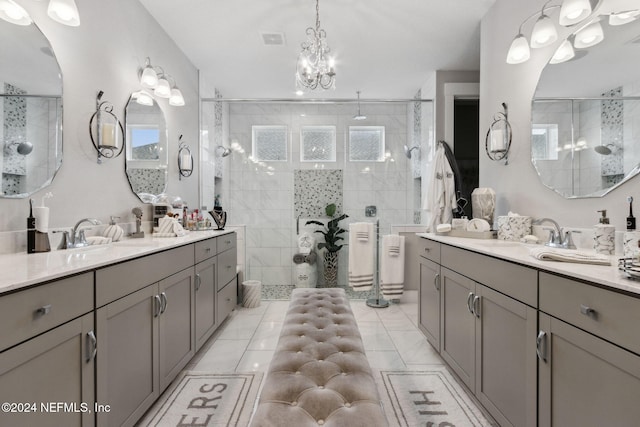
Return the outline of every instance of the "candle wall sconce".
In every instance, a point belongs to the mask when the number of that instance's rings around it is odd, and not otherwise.
[[[183,177],[189,177],[193,172],[193,157],[191,153],[189,145],[182,141],[183,135],[180,135],[179,140],[178,161],[179,181]]]
[[[506,103],[502,103],[503,111],[496,114],[487,132],[485,142],[485,149],[488,156],[491,160],[498,161],[504,160],[506,166],[508,163],[508,155],[512,140],[512,129],[508,119],[508,109]]]
[[[102,158],[111,158],[118,157],[122,152],[125,144],[124,129],[121,121],[115,115],[112,111],[114,106],[108,101],[101,101],[104,91],[99,91],[96,98],[96,111],[91,117],[89,124],[89,130],[92,143],[98,154],[97,159],[98,164],[102,164]]]

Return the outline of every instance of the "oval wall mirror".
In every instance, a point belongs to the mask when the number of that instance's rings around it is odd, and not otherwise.
[[[587,48],[574,48],[575,57],[565,62],[555,63],[553,59],[542,71],[532,104],[531,159],[542,182],[546,186],[567,198],[601,197],[635,176],[640,172],[640,54],[640,10],[631,21],[621,24],[607,14],[598,16],[592,21],[580,25],[566,41],[575,46],[581,29],[596,25],[601,28],[604,39],[599,43]]]
[[[126,139],[127,143],[126,152],[126,172],[133,192],[145,203],[154,203],[158,195],[166,192],[167,180],[168,154],[167,131],[166,121],[162,110],[155,100],[147,94],[140,92],[132,94],[126,106],[125,117]]]
[[[45,187],[51,183],[62,162],[62,77],[59,65],[49,41],[35,24],[23,26],[0,20],[0,69],[0,140],[2,144],[0,159],[2,182],[0,197],[11,198],[24,198]]]

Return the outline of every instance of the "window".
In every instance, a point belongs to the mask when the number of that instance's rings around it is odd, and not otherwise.
[[[349,160],[353,162],[362,161],[372,161],[381,162],[385,160],[385,126],[349,126]]]
[[[532,124],[532,138],[531,142],[532,148],[532,160],[554,160],[558,159],[558,124]]]
[[[336,162],[336,126],[302,126],[301,135],[300,161],[305,162]]]
[[[252,126],[252,157],[257,161],[287,161],[288,143],[287,135],[288,133],[287,126],[273,125],[275,126]]]

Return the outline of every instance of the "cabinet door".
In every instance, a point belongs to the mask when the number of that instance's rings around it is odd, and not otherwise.
[[[0,425],[16,427],[25,426],[94,426],[94,365],[93,314],[91,313],[65,324],[0,354],[0,389],[2,402],[35,404],[34,412],[0,412]],[[58,401],[72,406],[64,408],[56,406]],[[90,411],[83,411],[83,403]]]
[[[163,391],[195,354],[195,336],[194,325],[195,321],[194,298],[194,278],[193,269],[187,269],[160,281],[158,285],[161,299],[161,311],[159,317],[159,336],[160,390]]]
[[[473,391],[475,387],[475,316],[472,311],[471,302],[475,294],[475,282],[470,279],[441,266],[441,335],[441,355],[458,376]]]
[[[196,265],[195,269],[196,273],[195,284],[195,329],[196,351],[199,350],[204,343],[212,334],[217,326],[216,321],[216,258],[214,257],[200,263]]]
[[[159,395],[158,348],[158,316],[160,307],[156,284],[146,287],[123,298],[115,301],[97,310],[96,314],[98,349],[96,374],[97,382],[97,403],[111,405],[111,411],[96,414],[99,426],[132,426],[153,403]]]
[[[536,426],[537,407],[536,354],[537,310],[486,287],[480,284],[476,284],[476,299],[474,308],[476,315],[476,384],[475,395],[501,426]]]
[[[640,357],[548,315],[540,313],[540,323],[539,348],[541,355],[538,362],[539,376],[539,426],[637,426],[640,419],[640,406],[637,401],[640,394]]]
[[[234,277],[227,285],[218,292],[217,299],[217,324],[220,325],[233,310],[237,304],[237,279]]]
[[[420,275],[419,298],[419,328],[425,335],[427,339],[436,350],[440,351],[440,265],[425,258],[419,257]]]

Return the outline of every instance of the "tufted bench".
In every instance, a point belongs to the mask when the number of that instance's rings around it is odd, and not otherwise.
[[[327,427],[375,427],[388,425],[382,409],[376,386],[364,349],[357,325],[344,290],[339,288],[311,289],[298,288],[293,291],[292,298],[272,361],[260,396],[260,400],[252,422],[251,427],[298,427],[323,425]]]

